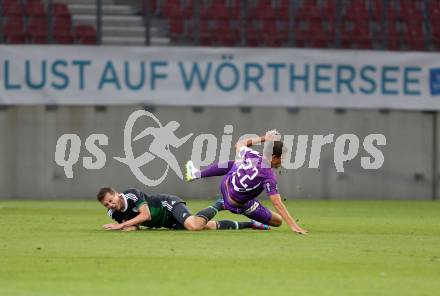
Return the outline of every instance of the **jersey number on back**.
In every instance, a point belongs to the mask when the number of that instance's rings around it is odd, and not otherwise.
[[[257,185],[250,188],[249,189],[250,184],[251,183],[247,181],[251,181],[255,179],[259,172],[257,168],[253,165],[252,161],[248,159],[246,159],[241,163],[232,177],[232,182],[234,189],[235,190],[240,192],[253,190],[254,189],[260,185],[260,183],[256,184]],[[237,177],[238,179],[239,184],[238,185],[236,181]]]

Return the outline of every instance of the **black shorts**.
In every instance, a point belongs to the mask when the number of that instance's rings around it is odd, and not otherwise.
[[[184,224],[187,218],[188,218],[192,215],[191,212],[184,201],[178,196],[165,194],[160,194],[162,205],[169,213],[168,219],[165,222],[163,226],[166,228],[181,230],[185,229]]]

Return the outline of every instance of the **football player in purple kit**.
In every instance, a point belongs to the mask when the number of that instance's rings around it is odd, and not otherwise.
[[[230,161],[225,164],[212,164],[200,172],[190,160],[186,165],[186,180],[191,181],[202,178],[214,176],[224,176],[221,182],[220,189],[224,200],[217,201],[213,207],[219,210],[225,209],[236,214],[242,214],[256,221],[276,227],[281,225],[283,219],[293,232],[300,234],[307,234],[307,231],[301,228],[292,217],[285,206],[277,189],[276,175],[272,169],[281,167],[281,158],[283,151],[283,142],[280,141],[281,135],[275,130],[267,132],[264,136],[244,140],[237,143],[236,146],[240,160],[238,161]],[[249,148],[250,146],[268,141],[272,142],[268,146],[273,146],[272,153],[265,157],[258,152]],[[264,189],[268,195],[270,200],[277,212],[273,212],[262,205],[257,198],[257,197]]]

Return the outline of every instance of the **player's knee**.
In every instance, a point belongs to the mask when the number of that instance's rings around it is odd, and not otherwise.
[[[271,226],[276,227],[278,227],[282,225],[282,221],[275,221],[271,223]]]
[[[204,221],[199,221],[200,217],[191,216],[185,220],[184,225],[185,229],[189,230],[190,231],[195,231],[202,230],[204,227],[206,223],[199,223]]]
[[[278,227],[282,225],[282,220],[281,216],[277,215],[273,215],[271,219],[269,224],[274,227]]]
[[[216,230],[217,228],[217,223],[214,221],[210,221],[202,228],[205,230]]]

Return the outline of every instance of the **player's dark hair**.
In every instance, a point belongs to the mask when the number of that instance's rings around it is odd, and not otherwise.
[[[109,193],[110,194],[112,195],[116,193],[116,190],[109,186],[107,187],[103,187],[98,191],[97,196],[98,201],[100,202],[104,199],[105,195]]]
[[[283,146],[284,146],[282,141],[274,141],[273,146],[273,151],[272,155],[274,155],[278,157],[282,157],[281,156],[283,152]]]

